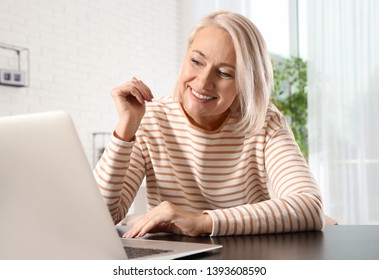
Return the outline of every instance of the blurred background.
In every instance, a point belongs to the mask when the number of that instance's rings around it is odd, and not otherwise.
[[[90,164],[94,166],[116,123],[116,116],[110,95],[111,89],[135,76],[149,85],[156,97],[171,95],[185,49],[188,34],[201,17],[216,10],[231,10],[245,15],[255,23],[265,37],[275,69],[276,84],[272,100],[285,114],[321,188],[325,199],[325,212],[343,224],[379,224],[379,1],[371,0],[236,0],[232,1],[212,0],[64,0],[0,0],[0,117],[4,116],[56,110],[64,110],[71,113]],[[139,212],[143,207],[143,188],[131,212]]]

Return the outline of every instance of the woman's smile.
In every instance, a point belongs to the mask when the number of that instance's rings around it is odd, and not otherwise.
[[[190,86],[189,88],[191,91],[192,95],[196,98],[201,100],[202,101],[208,101],[216,99],[217,97],[209,95],[202,93],[199,92],[201,91],[197,91],[193,89]]]

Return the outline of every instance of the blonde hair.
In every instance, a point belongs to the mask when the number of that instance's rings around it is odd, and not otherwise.
[[[235,112],[238,112],[240,116],[239,126],[249,132],[255,133],[263,127],[269,102],[273,80],[273,74],[271,62],[265,42],[260,32],[254,24],[248,19],[242,15],[227,11],[217,11],[203,18],[194,28],[189,36],[187,48],[191,45],[197,32],[203,28],[212,25],[224,29],[230,34],[236,53],[236,77],[237,97],[231,109]],[[178,87],[173,94],[178,96]]]

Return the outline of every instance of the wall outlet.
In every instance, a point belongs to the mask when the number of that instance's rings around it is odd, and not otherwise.
[[[26,76],[25,72],[17,70],[0,69],[0,84],[3,85],[13,86],[17,86],[21,87],[26,86]]]

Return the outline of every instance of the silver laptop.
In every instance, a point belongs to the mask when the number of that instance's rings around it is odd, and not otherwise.
[[[138,239],[128,239],[120,238],[106,206],[94,180],[91,169],[69,115],[64,112],[52,112],[0,118],[0,259],[123,259],[127,258],[148,259],[172,259],[219,248],[220,245]],[[148,256],[135,255],[137,251]]]

